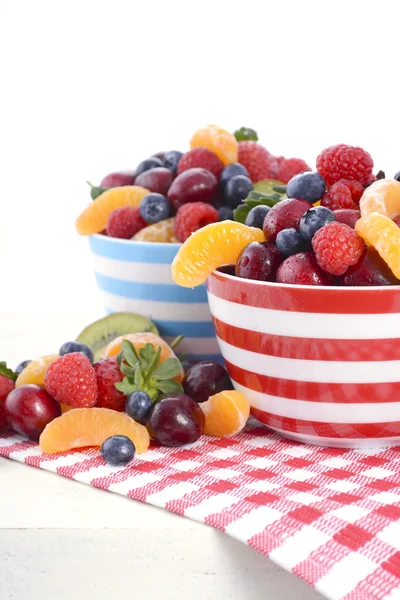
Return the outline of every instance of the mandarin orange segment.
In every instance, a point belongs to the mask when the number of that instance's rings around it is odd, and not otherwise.
[[[90,408],[88,409],[73,409],[63,414],[47,425],[40,437],[39,444],[42,451],[49,454],[67,451],[72,449],[93,446],[100,447],[107,438],[114,435],[124,435],[130,438],[135,445],[137,454],[146,451],[150,442],[149,435],[146,428],[133,420],[128,415],[105,408]]]
[[[209,275],[217,268],[226,264],[236,264],[237,260],[242,249],[250,243],[255,241],[260,242],[265,241],[265,237],[261,229],[250,227],[237,222],[227,220],[210,224],[200,229],[191,235],[179,250],[171,266],[174,282],[183,287],[193,288],[205,282]]]
[[[377,251],[381,257],[387,264],[396,277],[400,279],[400,229],[395,222],[388,217],[378,212],[372,212],[367,214],[357,221],[355,229],[368,245],[373,246]]]
[[[241,392],[233,390],[229,390],[220,392],[211,397],[205,402],[200,404],[206,418],[204,433],[211,436],[223,438],[230,437],[240,432],[245,426],[250,413],[250,405],[248,400]]]
[[[34,384],[44,388],[44,379],[46,370],[49,364],[58,358],[58,354],[50,354],[42,357],[37,360],[31,361],[19,375],[14,386],[18,387],[29,384]]]
[[[215,125],[209,125],[196,131],[190,141],[190,145],[191,149],[197,147],[203,147],[208,149],[215,153],[225,165],[239,161],[238,160],[238,142],[233,134]]]
[[[148,343],[152,344],[156,351],[159,346],[161,349],[160,364],[169,358],[177,358],[175,353],[165,341],[160,337],[150,332],[140,332],[142,333],[126,334],[118,337],[107,346],[105,353],[105,357],[109,357],[116,356],[120,353],[122,342],[126,340],[130,341],[137,351]],[[176,376],[172,378],[181,383],[184,377],[184,372],[182,367],[180,373]]]
[[[361,216],[363,217],[372,212],[378,212],[392,219],[393,219],[400,215],[400,182],[388,179],[382,179],[374,182],[364,191],[360,201],[360,208]]]
[[[103,231],[106,227],[109,216],[113,210],[127,206],[138,207],[142,198],[151,192],[141,186],[128,186],[114,187],[109,189],[104,192],[83,211],[76,221],[76,228],[79,234],[87,236]]]
[[[174,243],[178,242],[174,232],[175,217],[173,217],[148,226],[136,233],[132,239],[136,241],[165,243]]]

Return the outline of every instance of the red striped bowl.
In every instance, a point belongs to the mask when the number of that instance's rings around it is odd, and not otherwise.
[[[296,286],[246,280],[215,272],[208,280],[208,298],[220,347],[235,388],[243,392],[251,402],[253,416],[284,436],[305,443],[347,448],[400,445],[400,286],[355,288]]]

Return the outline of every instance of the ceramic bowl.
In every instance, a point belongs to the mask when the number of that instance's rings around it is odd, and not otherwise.
[[[235,388],[241,391],[249,398],[254,416],[281,435],[300,442],[346,448],[400,445],[400,286],[376,287],[333,287],[295,286],[241,279],[217,271],[208,279],[208,298],[220,348]]]

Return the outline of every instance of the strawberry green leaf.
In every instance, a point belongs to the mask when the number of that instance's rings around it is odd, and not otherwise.
[[[162,363],[154,372],[155,377],[159,380],[166,380],[171,379],[177,375],[178,375],[181,369],[181,365],[179,360],[175,358],[169,358]]]
[[[182,385],[178,382],[174,380],[162,380],[164,381],[159,381],[157,384],[158,390],[162,392],[163,394],[174,393],[183,393],[183,389]]]
[[[11,369],[7,367],[6,362],[2,361],[0,361],[0,375],[4,375],[10,379],[14,381],[17,379],[17,374],[14,373]]]
[[[139,349],[139,355],[144,364],[144,365],[148,369],[153,359],[155,352],[154,346],[152,344],[148,343],[144,346],[145,347]]]
[[[127,396],[128,395],[137,389],[135,384],[128,382],[130,381],[126,378],[121,382],[117,382],[114,384],[117,390],[118,390]]]
[[[144,385],[145,381],[145,380],[140,367],[139,367],[135,370],[134,377],[134,382],[138,389],[142,389]]]
[[[134,367],[140,360],[140,359],[132,343],[128,340],[124,340],[121,345],[121,349],[122,349],[125,361],[131,366]]]
[[[124,363],[121,363],[120,368],[121,373],[131,378],[134,378],[135,372],[135,368],[129,366]],[[139,364],[140,363],[137,363],[137,367]]]

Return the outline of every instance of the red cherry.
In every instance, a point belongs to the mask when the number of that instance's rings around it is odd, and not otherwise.
[[[166,195],[170,187],[174,177],[173,173],[170,170],[163,167],[157,167],[143,172],[135,179],[135,185],[141,186],[151,191],[151,192]]]
[[[294,228],[298,229],[301,218],[311,207],[310,203],[302,199],[287,199],[279,202],[270,209],[265,218],[263,229],[265,236],[268,241],[274,241],[278,233],[284,229]]]
[[[275,281],[275,277],[278,269],[284,258],[275,245],[267,242],[252,242],[244,248],[239,256],[236,266],[235,274],[239,277],[255,280],[266,281]]]
[[[203,411],[195,401],[187,395],[178,393],[172,394],[167,395],[160,401],[155,404],[146,423],[146,426],[152,439],[157,441],[164,446],[179,446],[197,441],[204,429],[205,421],[205,417]]]
[[[281,265],[278,270],[276,277],[276,283],[304,285],[332,285],[334,278],[320,268],[313,253],[298,253],[287,258]]]
[[[8,424],[18,433],[25,435],[32,439],[37,440],[47,424],[62,414],[59,403],[43,389],[36,385],[24,385],[16,388],[8,395],[5,401],[5,413]]]
[[[213,174],[205,169],[201,168],[193,168],[185,171],[176,177],[168,191],[168,198],[175,210],[178,210],[179,207],[189,202],[200,202],[211,203],[216,195],[218,190],[218,184],[217,180]]]
[[[114,172],[107,175],[102,179],[100,183],[100,187],[116,187],[130,185],[134,185],[135,181],[135,175],[134,171],[127,171],[123,172]]]

